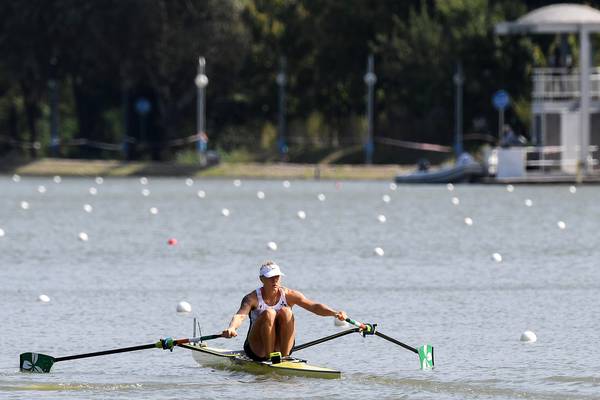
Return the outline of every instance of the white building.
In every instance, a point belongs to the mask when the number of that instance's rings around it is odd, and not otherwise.
[[[590,33],[600,32],[600,11],[585,5],[567,4],[558,4],[540,8],[529,13],[512,22],[504,22],[496,25],[496,34],[542,34],[577,33],[579,37],[580,51],[578,68],[537,68],[533,72],[532,115],[531,139],[537,147],[532,149],[498,149],[497,177],[519,177],[527,174],[526,166],[555,171],[567,174],[589,175],[596,164],[598,144],[600,146],[600,68],[591,68],[591,49],[589,37]]]

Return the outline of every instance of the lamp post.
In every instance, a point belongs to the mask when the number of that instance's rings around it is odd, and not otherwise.
[[[461,63],[457,62],[456,72],[453,77],[453,81],[456,87],[455,108],[455,154],[457,158],[463,153],[463,117],[462,113],[463,105],[463,91],[464,77]]]
[[[368,123],[367,130],[367,138],[365,148],[365,158],[366,164],[372,164],[374,150],[373,131],[373,106],[374,86],[377,80],[377,78],[374,72],[374,58],[372,54],[368,56],[367,71],[364,77],[364,81],[367,86],[367,119]]]
[[[129,160],[129,140],[130,142],[129,133],[129,94],[127,85],[125,80],[122,77],[122,92],[121,94],[123,126],[123,140],[122,144],[123,160]]]
[[[205,131],[205,89],[209,82],[205,70],[206,61],[204,57],[199,57],[198,62],[198,70],[195,79],[195,84],[197,88],[197,143],[197,151],[199,156],[202,156],[206,151],[207,139]]]
[[[58,111],[58,94],[57,67],[57,60],[54,56],[50,62],[50,79],[48,83],[50,94],[50,110],[51,118],[50,122],[51,130],[51,141],[50,143],[51,155],[57,158],[60,141],[58,131],[59,120]]]
[[[135,105],[135,109],[139,116],[140,120],[140,140],[142,144],[150,148],[149,144],[146,140],[146,117],[151,110],[151,104],[149,100],[143,97],[137,99]]]
[[[287,82],[286,69],[286,61],[285,57],[280,57],[280,70],[276,77],[276,81],[279,87],[278,96],[278,138],[277,142],[281,160],[284,160],[288,149],[286,143],[285,135],[286,125],[285,115],[286,113],[285,87]]]

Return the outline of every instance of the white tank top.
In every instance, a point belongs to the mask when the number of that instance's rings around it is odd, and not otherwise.
[[[258,300],[258,307],[250,311],[250,323],[252,324],[262,313],[268,309],[272,309],[277,311],[286,306],[288,306],[286,298],[284,289],[282,288],[279,289],[280,295],[279,300],[274,306],[270,306],[264,302],[262,295],[261,288],[257,288],[256,292]]]

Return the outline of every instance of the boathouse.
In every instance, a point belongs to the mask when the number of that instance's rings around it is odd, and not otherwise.
[[[534,10],[512,22],[503,22],[496,25],[495,30],[498,35],[519,34],[561,34],[564,41],[567,34],[577,34],[579,43],[579,56],[577,66],[574,59],[570,64],[563,50],[560,62],[556,62],[551,68],[535,68],[532,75],[533,83],[531,113],[531,129],[530,136],[534,147],[520,148],[497,149],[497,178],[523,177],[534,171],[538,173],[586,176],[592,174],[597,162],[600,143],[600,67],[592,67],[592,49],[589,36],[600,31],[600,11],[586,5],[568,4],[556,4]]]

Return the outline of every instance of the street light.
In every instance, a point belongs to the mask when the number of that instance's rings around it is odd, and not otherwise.
[[[140,141],[143,146],[152,147],[147,143],[146,136],[146,117],[152,108],[150,101],[143,97],[141,97],[136,100],[135,105],[135,109],[139,116],[140,120]]]
[[[455,110],[455,153],[457,158],[462,154],[463,150],[463,122],[462,118],[463,98],[463,91],[464,77],[462,69],[462,64],[459,62],[457,62],[456,72],[453,77],[453,81],[456,87]]]
[[[278,148],[281,160],[284,160],[288,149],[286,143],[285,137],[286,123],[285,116],[286,112],[285,87],[287,82],[286,71],[286,61],[285,57],[281,57],[280,62],[280,70],[276,77],[276,81],[279,87],[279,99],[278,122]]]
[[[367,96],[367,118],[368,122],[367,135],[367,139],[365,147],[365,159],[367,164],[372,164],[374,150],[373,129],[373,104],[374,86],[377,80],[377,78],[374,72],[374,58],[372,54],[368,58],[367,72],[364,76],[364,81],[367,86],[368,91]]]
[[[205,73],[205,69],[206,61],[204,57],[199,57],[198,64],[198,71],[194,81],[197,88],[197,151],[199,156],[201,156],[206,152],[208,139],[205,132],[205,89],[209,81],[207,76]]]
[[[58,91],[57,68],[57,60],[54,56],[50,62],[50,79],[48,83],[50,94],[50,109],[51,119],[50,123],[51,127],[51,143],[50,141],[51,154],[54,158],[58,156],[59,146],[60,142],[58,130],[59,121],[58,108]]]

